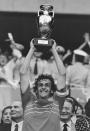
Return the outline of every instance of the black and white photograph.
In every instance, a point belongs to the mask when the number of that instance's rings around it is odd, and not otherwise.
[[[90,0],[0,0],[0,131],[90,131],[90,66]]]

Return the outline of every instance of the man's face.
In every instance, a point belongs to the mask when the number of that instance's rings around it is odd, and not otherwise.
[[[11,115],[12,119],[18,119],[23,117],[23,112],[22,103],[18,101],[14,102],[13,102],[11,110]]]
[[[61,113],[61,121],[65,122],[70,120],[70,119],[72,116],[72,104],[70,102],[66,101],[65,100]]]
[[[38,94],[39,98],[40,98],[44,99],[49,97],[51,89],[51,81],[48,79],[44,79],[39,81],[37,87],[38,85]]]
[[[11,123],[11,110],[12,109],[9,108],[5,109],[5,110],[2,117],[3,123],[7,123],[7,124]]]

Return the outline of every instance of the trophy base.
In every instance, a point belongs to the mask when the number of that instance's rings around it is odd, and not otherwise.
[[[40,39],[36,38],[34,40],[34,45],[37,50],[43,52],[45,51],[46,52],[50,50],[54,42],[53,39],[47,39],[49,40],[44,39]]]

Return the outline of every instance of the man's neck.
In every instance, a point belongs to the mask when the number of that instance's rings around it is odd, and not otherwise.
[[[60,120],[64,123],[68,123],[72,120],[70,119],[66,120]]]
[[[17,119],[13,119],[14,122],[19,123],[24,120],[21,118]]]

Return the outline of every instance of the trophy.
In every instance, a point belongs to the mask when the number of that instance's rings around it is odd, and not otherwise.
[[[37,22],[38,26],[38,33],[39,37],[38,38],[34,38],[33,41],[35,48],[40,51],[45,51],[46,50],[47,51],[51,48],[53,43],[54,43],[54,40],[50,38],[52,32],[52,28],[54,15],[53,6],[51,5],[42,5],[41,4],[40,9],[38,12]]]

